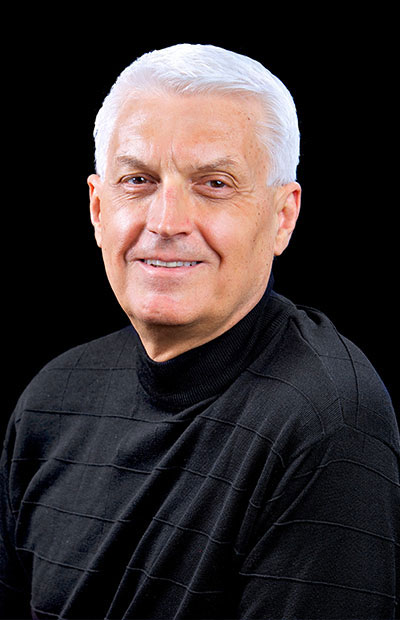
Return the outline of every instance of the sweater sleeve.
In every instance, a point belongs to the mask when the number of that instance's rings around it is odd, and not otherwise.
[[[241,583],[238,617],[244,620],[278,618],[288,620],[298,618],[317,619],[384,619],[395,618],[396,600],[396,577],[399,573],[399,543],[398,536],[400,516],[398,457],[388,445],[355,429],[344,427],[297,456],[287,469],[272,497],[266,501],[255,528],[253,541],[239,572]]]
[[[12,509],[9,492],[9,480],[15,434],[14,421],[12,416],[8,429],[0,461],[0,583],[0,618],[10,620],[16,618],[20,619],[31,618],[29,601],[30,597],[26,583],[26,579],[15,548],[15,520]]]

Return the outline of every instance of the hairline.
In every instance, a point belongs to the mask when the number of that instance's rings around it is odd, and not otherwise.
[[[183,97],[191,97],[213,95],[226,95],[239,98],[245,101],[255,101],[259,104],[261,115],[254,123],[255,134],[265,152],[266,159],[270,161],[270,153],[268,148],[264,141],[266,130],[264,126],[266,117],[265,104],[265,96],[261,93],[249,89],[241,88],[237,88],[224,84],[216,84],[204,86],[199,84],[194,88],[188,88],[184,87],[178,88],[160,80],[150,79],[147,85],[142,87],[125,86],[126,96],[120,98],[120,102],[111,124],[108,130],[108,137],[104,154],[104,165],[103,170],[96,169],[97,174],[103,179],[106,171],[109,151],[113,135],[123,108],[129,101],[143,97],[160,97],[164,95],[175,95]]]
[[[211,45],[191,44],[180,44],[146,53],[127,66],[118,77],[104,101],[96,117],[94,133],[96,154],[95,155],[96,171],[102,176],[106,170],[108,150],[118,116],[124,100],[134,95],[169,92],[182,95],[189,94],[223,93],[230,95],[256,99],[261,104],[262,118],[258,123],[257,132],[270,163],[268,181],[272,185],[280,185],[296,180],[296,170],[299,159],[299,141],[300,137],[296,109],[291,94],[285,85],[262,64],[249,57]]]

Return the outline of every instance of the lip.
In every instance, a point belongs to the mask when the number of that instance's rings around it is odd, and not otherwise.
[[[156,275],[170,275],[187,273],[196,271],[204,263],[201,261],[197,261],[179,258],[174,258],[170,257],[166,258],[158,258],[142,258],[135,261],[140,267],[148,273]],[[168,266],[166,265],[153,265],[146,262],[146,260],[159,261],[166,263],[175,263],[175,265]]]
[[[137,260],[143,261],[154,260],[154,261],[158,260],[164,262],[202,262],[198,258],[190,257],[186,257],[181,255],[175,254],[176,255],[168,254],[156,254],[152,255],[137,256]]]
[[[192,259],[178,258],[171,258],[149,257],[150,258],[144,258],[138,259],[141,261],[151,266],[172,268],[183,267],[190,267],[194,266],[202,261]]]

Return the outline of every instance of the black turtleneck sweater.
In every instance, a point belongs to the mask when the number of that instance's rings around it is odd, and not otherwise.
[[[337,331],[322,313],[298,307],[269,289],[256,307],[242,321],[220,337],[167,362],[157,363],[148,358],[132,326],[71,350],[49,363],[24,391],[11,420],[2,459],[2,534],[0,556],[0,617],[62,619],[295,619],[395,618],[399,542],[399,436],[388,393],[364,355]]]

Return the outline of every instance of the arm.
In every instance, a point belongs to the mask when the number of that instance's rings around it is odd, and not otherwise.
[[[31,617],[29,602],[30,597],[27,588],[27,580],[15,549],[14,537],[16,524],[11,505],[9,494],[9,486],[10,466],[12,458],[12,450],[14,443],[14,426],[13,419],[11,419],[8,430],[0,463],[0,584],[0,618],[10,620],[14,618],[22,619]]]
[[[288,620],[296,618],[319,619],[387,619],[395,617],[396,597],[396,567],[399,572],[399,542],[398,532],[400,520],[399,475],[396,455],[391,448],[371,436],[350,427],[344,427],[332,436],[324,439],[298,456],[288,468],[272,498],[266,502],[259,518],[253,542],[239,572],[242,588],[237,617],[242,619],[277,618]]]

